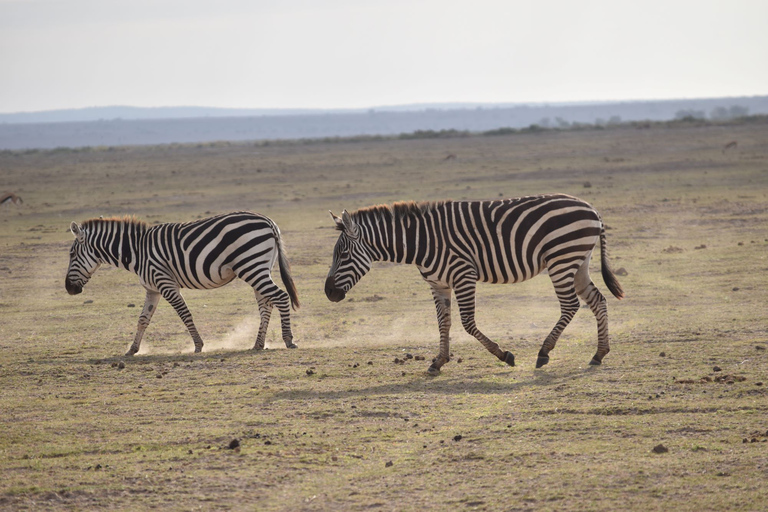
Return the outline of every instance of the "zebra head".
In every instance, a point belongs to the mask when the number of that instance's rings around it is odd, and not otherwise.
[[[81,226],[74,222],[71,223],[70,229],[75,238],[70,250],[70,257],[68,269],[65,281],[65,285],[67,292],[71,295],[75,295],[81,293],[83,287],[102,263],[87,242],[86,233]]]
[[[337,228],[341,233],[334,248],[333,259],[325,284],[325,291],[328,299],[334,302],[338,302],[344,299],[346,294],[371,268],[372,258],[361,235],[360,228],[345,209],[340,218],[329,212],[334,220]]]

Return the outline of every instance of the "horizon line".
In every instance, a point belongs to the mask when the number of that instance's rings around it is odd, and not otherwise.
[[[40,110],[29,110],[0,112],[0,116],[29,115],[73,111],[81,111],[118,108],[142,110],[184,109],[218,110],[223,111],[261,111],[288,112],[293,111],[305,113],[310,112],[360,112],[395,109],[406,109],[415,110],[439,107],[444,109],[453,105],[458,109],[474,108],[486,106],[505,107],[528,106],[551,106],[638,103],[682,101],[695,101],[727,99],[755,98],[768,96],[767,92],[766,94],[687,97],[649,98],[590,100],[538,101],[454,101],[416,102],[376,105],[364,107],[226,107],[199,105],[179,105],[141,106],[125,104],[95,105],[80,107],[56,108]]]

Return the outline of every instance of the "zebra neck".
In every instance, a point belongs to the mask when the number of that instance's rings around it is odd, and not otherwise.
[[[363,230],[364,236],[369,245],[373,261],[387,261],[397,263],[414,263],[417,224],[409,217],[396,217],[389,214],[376,219]]]
[[[139,241],[145,231],[145,225],[139,223],[127,221],[102,221],[97,231],[101,231],[101,236],[97,236],[96,241],[97,248],[105,262],[133,272],[137,272],[140,258]]]

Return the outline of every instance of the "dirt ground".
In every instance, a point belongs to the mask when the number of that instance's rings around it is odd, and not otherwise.
[[[0,152],[0,189],[20,195],[24,204],[0,206],[0,335],[0,509],[409,510],[764,510],[768,499],[768,314],[768,123],[759,118],[750,123],[625,126],[605,130],[523,133],[494,137],[304,143],[180,145]],[[595,320],[588,309],[578,312],[543,369],[534,369],[538,349],[559,315],[558,302],[546,276],[513,286],[481,285],[478,289],[478,327],[518,358],[514,369],[497,361],[455,323],[452,332],[453,359],[436,378],[425,371],[437,351],[438,332],[431,295],[414,267],[378,263],[340,304],[329,303],[322,290],[337,233],[328,213],[398,200],[487,199],[553,192],[571,193],[592,203],[607,221],[610,258],[628,297],[607,300],[613,349],[601,367],[587,366],[596,346]],[[200,355],[170,305],[161,303],[136,357],[122,357],[133,338],[144,294],[135,274],[102,267],[80,295],[68,296],[63,285],[71,239],[69,223],[103,215],[134,215],[150,223],[186,220],[243,208],[273,217],[283,232],[303,307],[292,315],[298,350],[285,350],[275,315],[264,352],[250,352],[259,320],[253,294],[239,281],[215,291],[183,292],[206,344]],[[608,294],[593,262],[593,281]]]

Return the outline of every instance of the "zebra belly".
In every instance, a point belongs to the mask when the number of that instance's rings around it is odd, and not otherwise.
[[[197,279],[193,279],[189,274],[186,279],[181,278],[177,272],[173,272],[174,280],[179,287],[185,289],[215,289],[223,286],[233,281],[236,276],[231,267],[227,266],[211,272],[211,277],[210,279],[203,275],[198,275]]]
[[[232,282],[237,277],[230,266],[219,269],[219,272],[211,272],[211,279],[204,278],[200,279],[192,286],[187,286],[188,288],[199,289],[216,289]]]
[[[546,267],[542,265],[535,265],[532,269],[528,269],[523,272],[517,270],[517,274],[512,268],[507,268],[503,271],[500,269],[496,269],[496,276],[481,270],[478,271],[478,282],[481,282],[493,284],[511,284],[523,282],[532,279],[544,271],[546,271]]]

